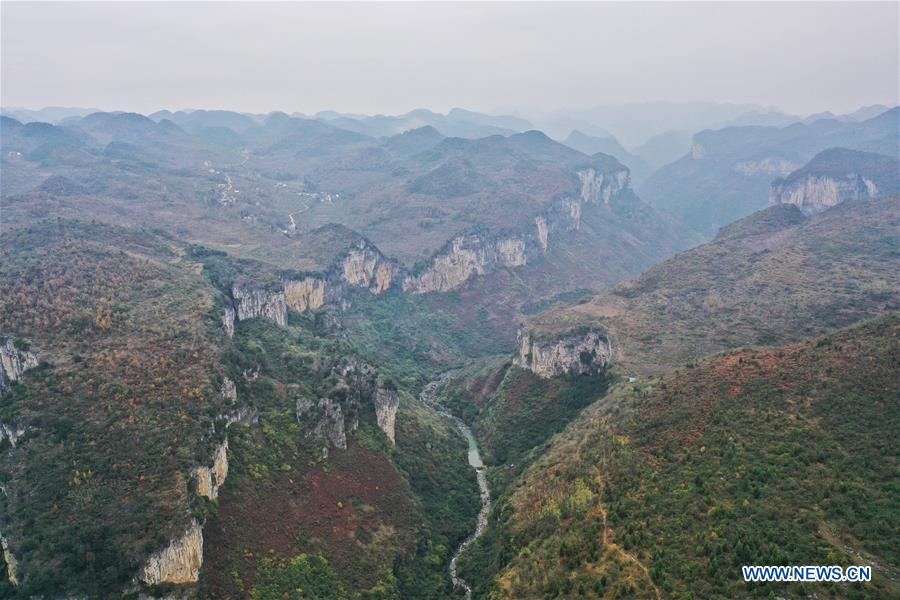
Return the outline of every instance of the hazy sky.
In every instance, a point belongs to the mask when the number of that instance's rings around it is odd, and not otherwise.
[[[777,105],[791,112],[850,111],[864,104],[899,102],[898,3],[584,3],[328,4],[246,3],[4,3],[0,4],[2,35],[1,105],[35,108],[49,105],[84,106],[149,113],[160,108],[219,108],[258,112],[277,110],[311,113],[325,109],[353,112],[401,113],[420,106],[442,111],[455,106],[479,109],[514,107],[550,109],[628,101],[709,100]]]

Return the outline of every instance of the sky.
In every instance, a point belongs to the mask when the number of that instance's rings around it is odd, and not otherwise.
[[[212,108],[264,113],[274,110],[309,114],[328,109],[345,112],[399,114],[420,106],[443,112],[457,105],[476,110],[511,108],[547,111],[633,101],[719,101],[773,105],[798,115],[830,110],[839,113],[876,103],[896,105],[900,91],[899,3],[820,2],[786,3],[260,3],[4,3],[0,3],[0,104],[7,107],[77,106],[148,113],[161,109]]]

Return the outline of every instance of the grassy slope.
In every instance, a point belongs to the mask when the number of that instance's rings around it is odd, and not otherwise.
[[[897,307],[900,281],[896,267],[900,225],[900,201],[896,197],[869,201],[849,201],[795,226],[791,219],[764,219],[766,212],[749,217],[751,225],[736,223],[718,240],[683,253],[664,262],[636,278],[585,303],[533,317],[529,323],[539,334],[580,323],[590,322],[610,331],[620,367],[648,374],[659,373],[719,351],[750,344],[783,344],[822,334]]]
[[[217,339],[219,328],[211,314],[216,294],[171,240],[142,231],[58,220],[5,234],[0,261],[0,330],[28,340],[45,364],[27,373],[23,383],[0,401],[0,421],[27,425],[30,431],[13,449],[5,442],[0,449],[0,469],[7,490],[2,504],[2,528],[19,562],[23,595],[65,591],[95,596],[130,581],[143,557],[162,546],[185,526],[191,514],[186,475],[191,465],[210,454],[210,423],[220,404]]]
[[[530,469],[518,488],[498,510],[499,523],[466,558],[463,575],[479,583],[478,595],[502,598],[624,597],[725,598],[775,595],[793,597],[809,593],[848,598],[883,598],[898,594],[900,515],[897,483],[900,400],[896,370],[900,321],[894,314],[814,342],[764,351],[738,350],[642,384],[619,386],[553,442],[553,448]],[[740,578],[740,564],[855,564],[875,565],[873,585],[746,585]]]

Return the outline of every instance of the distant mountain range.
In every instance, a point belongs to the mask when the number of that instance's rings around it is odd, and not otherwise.
[[[895,108],[863,121],[818,119],[810,123],[795,123],[785,127],[763,126],[730,127],[717,130],[705,130],[695,135],[690,153],[654,172],[638,189],[643,198],[678,217],[689,227],[707,237],[712,237],[719,227],[766,206],[771,180],[787,175],[802,166],[819,152],[832,147],[841,147],[893,156],[899,153],[897,133],[900,122],[900,108]]]

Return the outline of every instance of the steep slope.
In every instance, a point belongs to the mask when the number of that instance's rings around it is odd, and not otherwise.
[[[642,275],[587,302],[530,318],[521,334],[540,339],[558,339],[571,329],[590,325],[610,335],[615,361],[621,368],[647,374],[657,373],[681,366],[712,353],[749,344],[782,344],[821,334],[898,307],[900,283],[895,268],[900,199],[895,197],[872,200],[849,200],[819,214],[806,218],[796,207],[774,206],[724,229],[715,241],[685,252],[654,267]]]
[[[199,589],[221,594],[251,593],[257,584],[269,589],[279,577],[271,574],[306,556],[327,565],[320,581],[336,576],[346,596],[443,598],[449,591],[449,551],[466,535],[478,501],[475,478],[465,461],[465,444],[450,424],[418,403],[410,393],[357,355],[335,326],[333,315],[294,312],[277,270],[144,230],[58,220],[13,230],[2,239],[0,367],[0,534],[4,551],[2,590],[26,597],[77,595],[105,597],[139,593],[189,595]]]
[[[650,174],[652,167],[643,159],[629,152],[613,137],[601,137],[591,136],[575,129],[562,142],[562,143],[583,153],[590,155],[601,153],[614,156],[629,168],[635,185],[640,185]]]
[[[734,351],[644,383],[619,385],[553,441],[551,450],[533,466],[496,510],[497,524],[464,559],[462,576],[477,583],[476,598],[585,598],[796,597],[826,595],[843,598],[891,598],[900,591],[896,481],[900,405],[897,375],[899,321],[896,313],[816,341],[774,349]],[[871,565],[872,584],[745,584],[739,567],[751,564],[792,565]]]
[[[641,196],[653,205],[671,213],[699,233],[711,238],[718,228],[766,206],[770,181],[786,176],[827,148],[840,147],[897,157],[900,152],[899,124],[900,108],[894,108],[876,117],[860,122],[829,120],[818,120],[811,123],[798,123],[785,127],[737,127],[703,131],[695,135],[690,153],[682,158],[657,170],[639,189]]]
[[[144,232],[60,221],[3,234],[0,328],[35,356],[40,365],[24,371],[2,400],[2,424],[22,433],[0,449],[0,465],[4,482],[0,526],[8,554],[15,557],[18,587],[23,596],[69,593],[100,596],[138,581],[181,581],[195,578],[199,551],[194,530],[200,513],[189,475],[195,466],[211,464],[223,430],[213,428],[228,406],[218,361],[218,325],[209,318],[217,296],[172,240]],[[155,561],[146,562],[151,554],[168,546],[170,539],[177,541]]]

